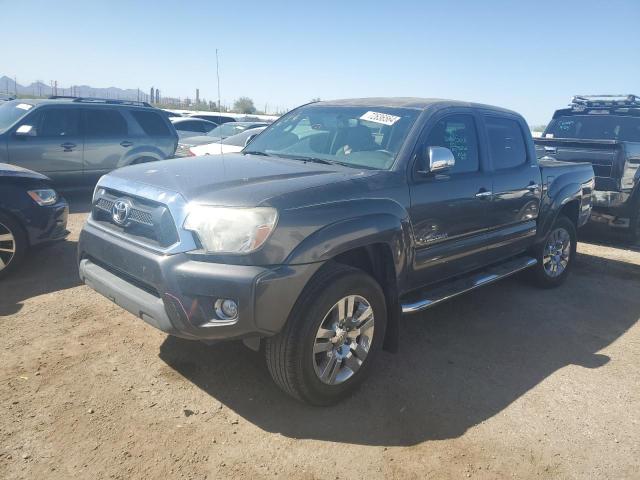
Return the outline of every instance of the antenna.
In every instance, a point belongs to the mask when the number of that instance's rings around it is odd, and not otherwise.
[[[220,86],[219,63],[218,53],[218,49],[216,47],[216,68],[217,82],[218,104],[218,119],[220,119],[221,109],[221,103]],[[222,155],[223,154],[222,149],[223,149],[222,142],[222,136],[220,135],[219,139],[220,151],[220,155]]]

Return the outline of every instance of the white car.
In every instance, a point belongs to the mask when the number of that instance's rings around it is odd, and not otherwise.
[[[256,127],[244,131],[235,135],[230,136],[217,142],[190,147],[189,151],[193,156],[210,155],[217,155],[227,153],[234,153],[242,151],[253,139],[267,127]]]

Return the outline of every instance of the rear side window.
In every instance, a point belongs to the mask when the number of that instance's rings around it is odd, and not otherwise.
[[[114,109],[89,109],[85,111],[86,131],[86,135],[95,137],[106,136],[120,136],[128,134],[127,124],[120,112]]]
[[[489,149],[493,164],[495,170],[511,168],[526,164],[527,159],[525,141],[519,123],[512,119],[493,117],[485,117],[485,123],[487,130]]]
[[[439,121],[431,130],[428,135],[426,142],[426,147],[435,146],[448,148],[454,155],[456,162],[454,166],[449,173],[453,174],[458,173],[476,172],[479,168],[479,163],[478,146],[475,123],[473,116],[464,114],[449,115]]]
[[[134,118],[146,134],[150,136],[170,136],[170,131],[162,117],[157,113],[149,111],[136,110],[130,112]]]
[[[196,132],[203,133],[203,129],[200,122],[196,121],[187,121],[183,122],[178,122],[174,124],[176,130],[183,131]]]
[[[36,134],[39,137],[64,137],[75,136],[79,134],[79,112],[77,109],[65,108],[50,108],[42,110]]]

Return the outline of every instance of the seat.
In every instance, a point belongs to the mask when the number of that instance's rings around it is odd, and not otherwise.
[[[334,144],[334,153],[337,155],[347,155],[354,152],[378,150],[380,147],[374,140],[369,129],[363,125],[359,125],[354,127],[350,127],[340,130],[337,135]]]

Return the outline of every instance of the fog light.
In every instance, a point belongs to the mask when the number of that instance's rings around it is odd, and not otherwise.
[[[214,306],[215,311],[217,316],[222,320],[232,320],[238,317],[238,307],[237,303],[233,300],[229,299],[217,299]]]

